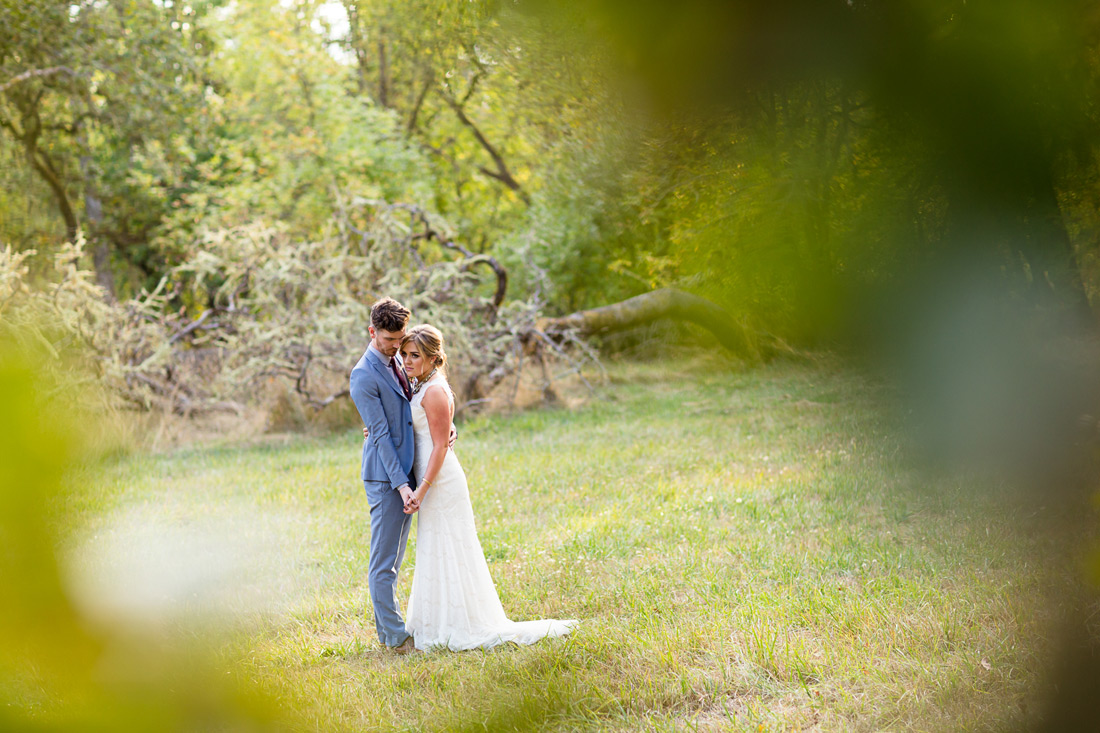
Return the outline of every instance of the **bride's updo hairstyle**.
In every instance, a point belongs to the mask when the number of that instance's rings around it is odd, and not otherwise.
[[[401,349],[411,342],[417,346],[421,354],[432,363],[442,372],[445,368],[447,357],[443,345],[443,335],[436,327],[426,324],[419,324],[408,330],[401,343]]]

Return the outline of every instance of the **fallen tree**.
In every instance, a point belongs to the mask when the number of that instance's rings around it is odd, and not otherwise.
[[[592,338],[638,328],[660,320],[694,323],[709,330],[721,346],[737,354],[754,353],[740,324],[718,305],[697,295],[665,288],[602,307],[546,318],[548,305],[537,291],[525,299],[506,299],[509,274],[494,257],[465,248],[444,221],[411,204],[355,199],[337,214],[338,235],[314,242],[296,241],[278,226],[262,223],[208,232],[192,257],[171,271],[153,291],[122,302],[110,300],[85,268],[81,242],[65,247],[55,259],[56,278],[45,287],[31,287],[27,262],[33,254],[0,249],[0,327],[11,327],[72,358],[57,361],[58,369],[89,365],[88,373],[72,376],[101,383],[126,406],[191,415],[213,411],[242,413],[275,383],[317,411],[348,396],[347,379],[352,364],[366,346],[370,304],[383,295],[395,297],[412,310],[415,322],[431,322],[446,334],[460,408],[475,412],[491,402],[514,404],[520,391],[539,390],[546,402],[558,399],[553,385],[571,376],[591,388],[587,375],[603,371]]]
[[[583,373],[586,366],[600,367],[599,359],[589,340],[594,337],[633,330],[663,320],[695,323],[709,330],[723,347],[735,354],[752,353],[742,328],[730,314],[718,305],[702,297],[671,288],[665,288],[636,296],[620,302],[559,317],[537,317],[524,328],[515,330],[514,354],[485,364],[483,368],[468,377],[464,389],[468,404],[483,403],[497,386],[511,377],[516,379],[517,384],[525,365],[531,365],[540,376],[544,401],[557,401],[552,385],[564,376],[574,375],[591,388]],[[564,366],[555,368],[555,362]]]
[[[663,288],[602,307],[579,311],[559,318],[540,318],[535,327],[550,338],[560,341],[563,334],[568,333],[584,338],[635,329],[660,320],[687,321],[703,327],[710,331],[722,346],[734,353],[747,353],[748,347],[743,329],[723,308],[702,297],[671,288]]]

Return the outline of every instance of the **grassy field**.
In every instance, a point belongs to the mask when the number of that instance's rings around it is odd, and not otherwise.
[[[488,651],[396,657],[377,646],[365,578],[368,552],[368,508],[357,476],[360,435],[351,431],[325,438],[272,439],[260,445],[186,450],[119,460],[91,478],[70,514],[78,519],[64,539],[73,560],[101,589],[130,584],[114,611],[164,619],[183,608],[222,608],[236,615],[224,654],[243,657],[246,673],[261,678],[306,729],[1005,730],[1031,719],[1040,703],[1055,613],[1048,601],[1076,583],[1056,533],[1045,531],[1040,511],[956,480],[924,478],[904,460],[898,437],[881,409],[884,389],[829,360],[740,369],[705,359],[692,364],[615,364],[601,398],[575,409],[550,409],[477,419],[461,425],[457,452],[467,472],[482,542],[505,609],[513,619],[581,618],[581,628],[569,638]],[[111,580],[111,567],[145,568],[149,576],[135,597],[132,580]],[[415,528],[398,594],[404,600],[415,563]]]

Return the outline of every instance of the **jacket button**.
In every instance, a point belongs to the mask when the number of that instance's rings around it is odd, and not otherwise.
[[[412,426],[410,425],[414,424],[410,421],[409,423],[408,421],[408,425]]]

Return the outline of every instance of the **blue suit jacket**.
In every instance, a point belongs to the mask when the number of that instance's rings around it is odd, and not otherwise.
[[[388,483],[394,489],[405,483],[413,484],[411,473],[413,468],[415,444],[410,403],[397,385],[390,369],[379,356],[368,349],[353,369],[350,378],[350,394],[364,423],[369,429],[369,436],[363,444],[361,478],[365,481]]]

